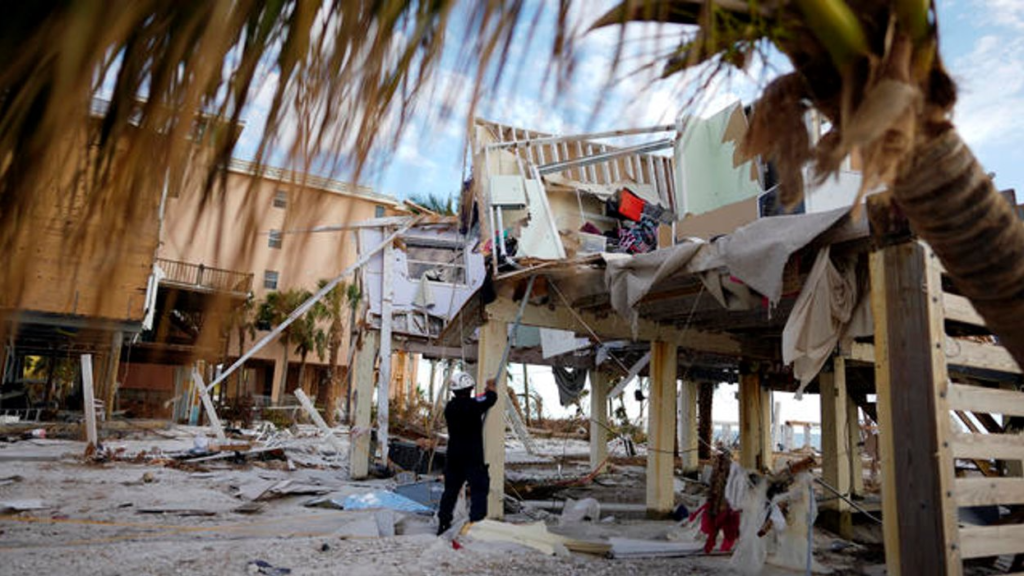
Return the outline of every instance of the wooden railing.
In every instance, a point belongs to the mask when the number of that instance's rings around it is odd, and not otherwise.
[[[249,293],[252,288],[254,274],[212,267],[180,261],[158,258],[156,262],[166,275],[164,281],[176,284],[218,291],[225,291],[241,293]]]

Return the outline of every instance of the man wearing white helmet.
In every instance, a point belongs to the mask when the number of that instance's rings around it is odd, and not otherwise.
[[[487,513],[487,498],[489,490],[489,475],[484,461],[483,442],[483,420],[488,410],[496,403],[495,380],[488,380],[484,394],[473,396],[472,392],[475,385],[474,378],[465,372],[455,371],[448,382],[454,395],[445,408],[445,415],[449,436],[445,468],[445,489],[441,499],[438,515],[439,523],[438,535],[450,529],[455,504],[463,485],[468,482],[470,493],[470,521],[475,522],[484,519]]]

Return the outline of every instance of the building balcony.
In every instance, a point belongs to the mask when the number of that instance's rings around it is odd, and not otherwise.
[[[160,284],[187,290],[212,293],[227,293],[233,296],[246,297],[252,290],[254,274],[245,272],[224,269],[186,262],[161,258],[157,258],[156,263],[165,275]]]

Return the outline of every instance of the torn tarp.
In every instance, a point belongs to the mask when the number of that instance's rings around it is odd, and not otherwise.
[[[638,315],[635,309],[636,304],[660,281],[685,268],[705,243],[698,241],[679,244],[649,253],[634,256],[618,255],[604,255],[606,263],[605,282],[609,292],[612,306],[621,316],[629,319],[635,334],[637,326]]]
[[[791,256],[842,221],[849,210],[845,208],[828,212],[764,218],[748,224],[710,244],[697,240],[690,240],[652,252],[633,256],[614,254],[603,254],[606,263],[605,280],[611,305],[618,314],[630,320],[635,335],[638,321],[637,304],[660,283],[679,273],[702,273],[702,280],[713,295],[729,309],[734,307],[728,303],[731,295],[737,298],[736,307],[747,307],[754,295],[737,293],[725,295],[722,280],[713,276],[719,268],[727,268],[730,282],[739,281],[774,304],[781,300],[784,269]]]
[[[552,366],[552,370],[558,390],[560,402],[563,407],[571,405],[580,395],[585,385],[587,372],[585,369],[573,369],[556,366]]]
[[[762,218],[740,228],[733,233],[723,237],[714,244],[722,264],[737,278],[776,304],[781,299],[783,271],[791,255],[807,245],[842,219],[849,212],[849,208],[843,208],[827,212]]]
[[[841,262],[838,267],[830,258],[830,248],[826,246],[819,251],[814,265],[790,314],[782,334],[782,350],[784,363],[793,363],[793,373],[800,383],[798,397],[820,371],[843,335],[852,328],[857,332],[854,336],[871,334],[869,321],[852,322],[855,310],[866,314],[869,308],[856,306],[862,297],[858,290],[855,262],[851,261]]]

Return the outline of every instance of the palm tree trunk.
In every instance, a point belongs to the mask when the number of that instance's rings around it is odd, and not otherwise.
[[[300,365],[299,370],[297,387],[308,393],[309,392],[306,388],[304,378],[307,361],[307,352],[304,351],[300,357]]]
[[[335,405],[337,402],[337,395],[340,384],[340,376],[338,368],[339,352],[343,328],[340,316],[336,314],[332,321],[330,331],[328,381],[327,388],[325,392],[326,414],[326,421],[328,426],[335,426]]]
[[[282,397],[287,393],[288,369],[289,343],[282,340],[283,352],[282,358],[283,366],[281,379],[279,384],[280,388],[280,393],[278,397],[278,402],[282,401]]]
[[[930,245],[945,267],[954,284],[972,303],[987,325],[1020,366],[1024,367],[1024,227],[1011,206],[996,190],[992,181],[955,129],[947,128],[944,132],[918,145],[911,158],[903,163],[893,191],[895,199],[907,217],[914,231]]]
[[[242,394],[242,389],[244,385],[244,371],[245,367],[243,362],[236,371],[236,398],[240,398]],[[244,355],[245,331],[244,327],[239,326],[238,331],[238,358],[242,358]]]

